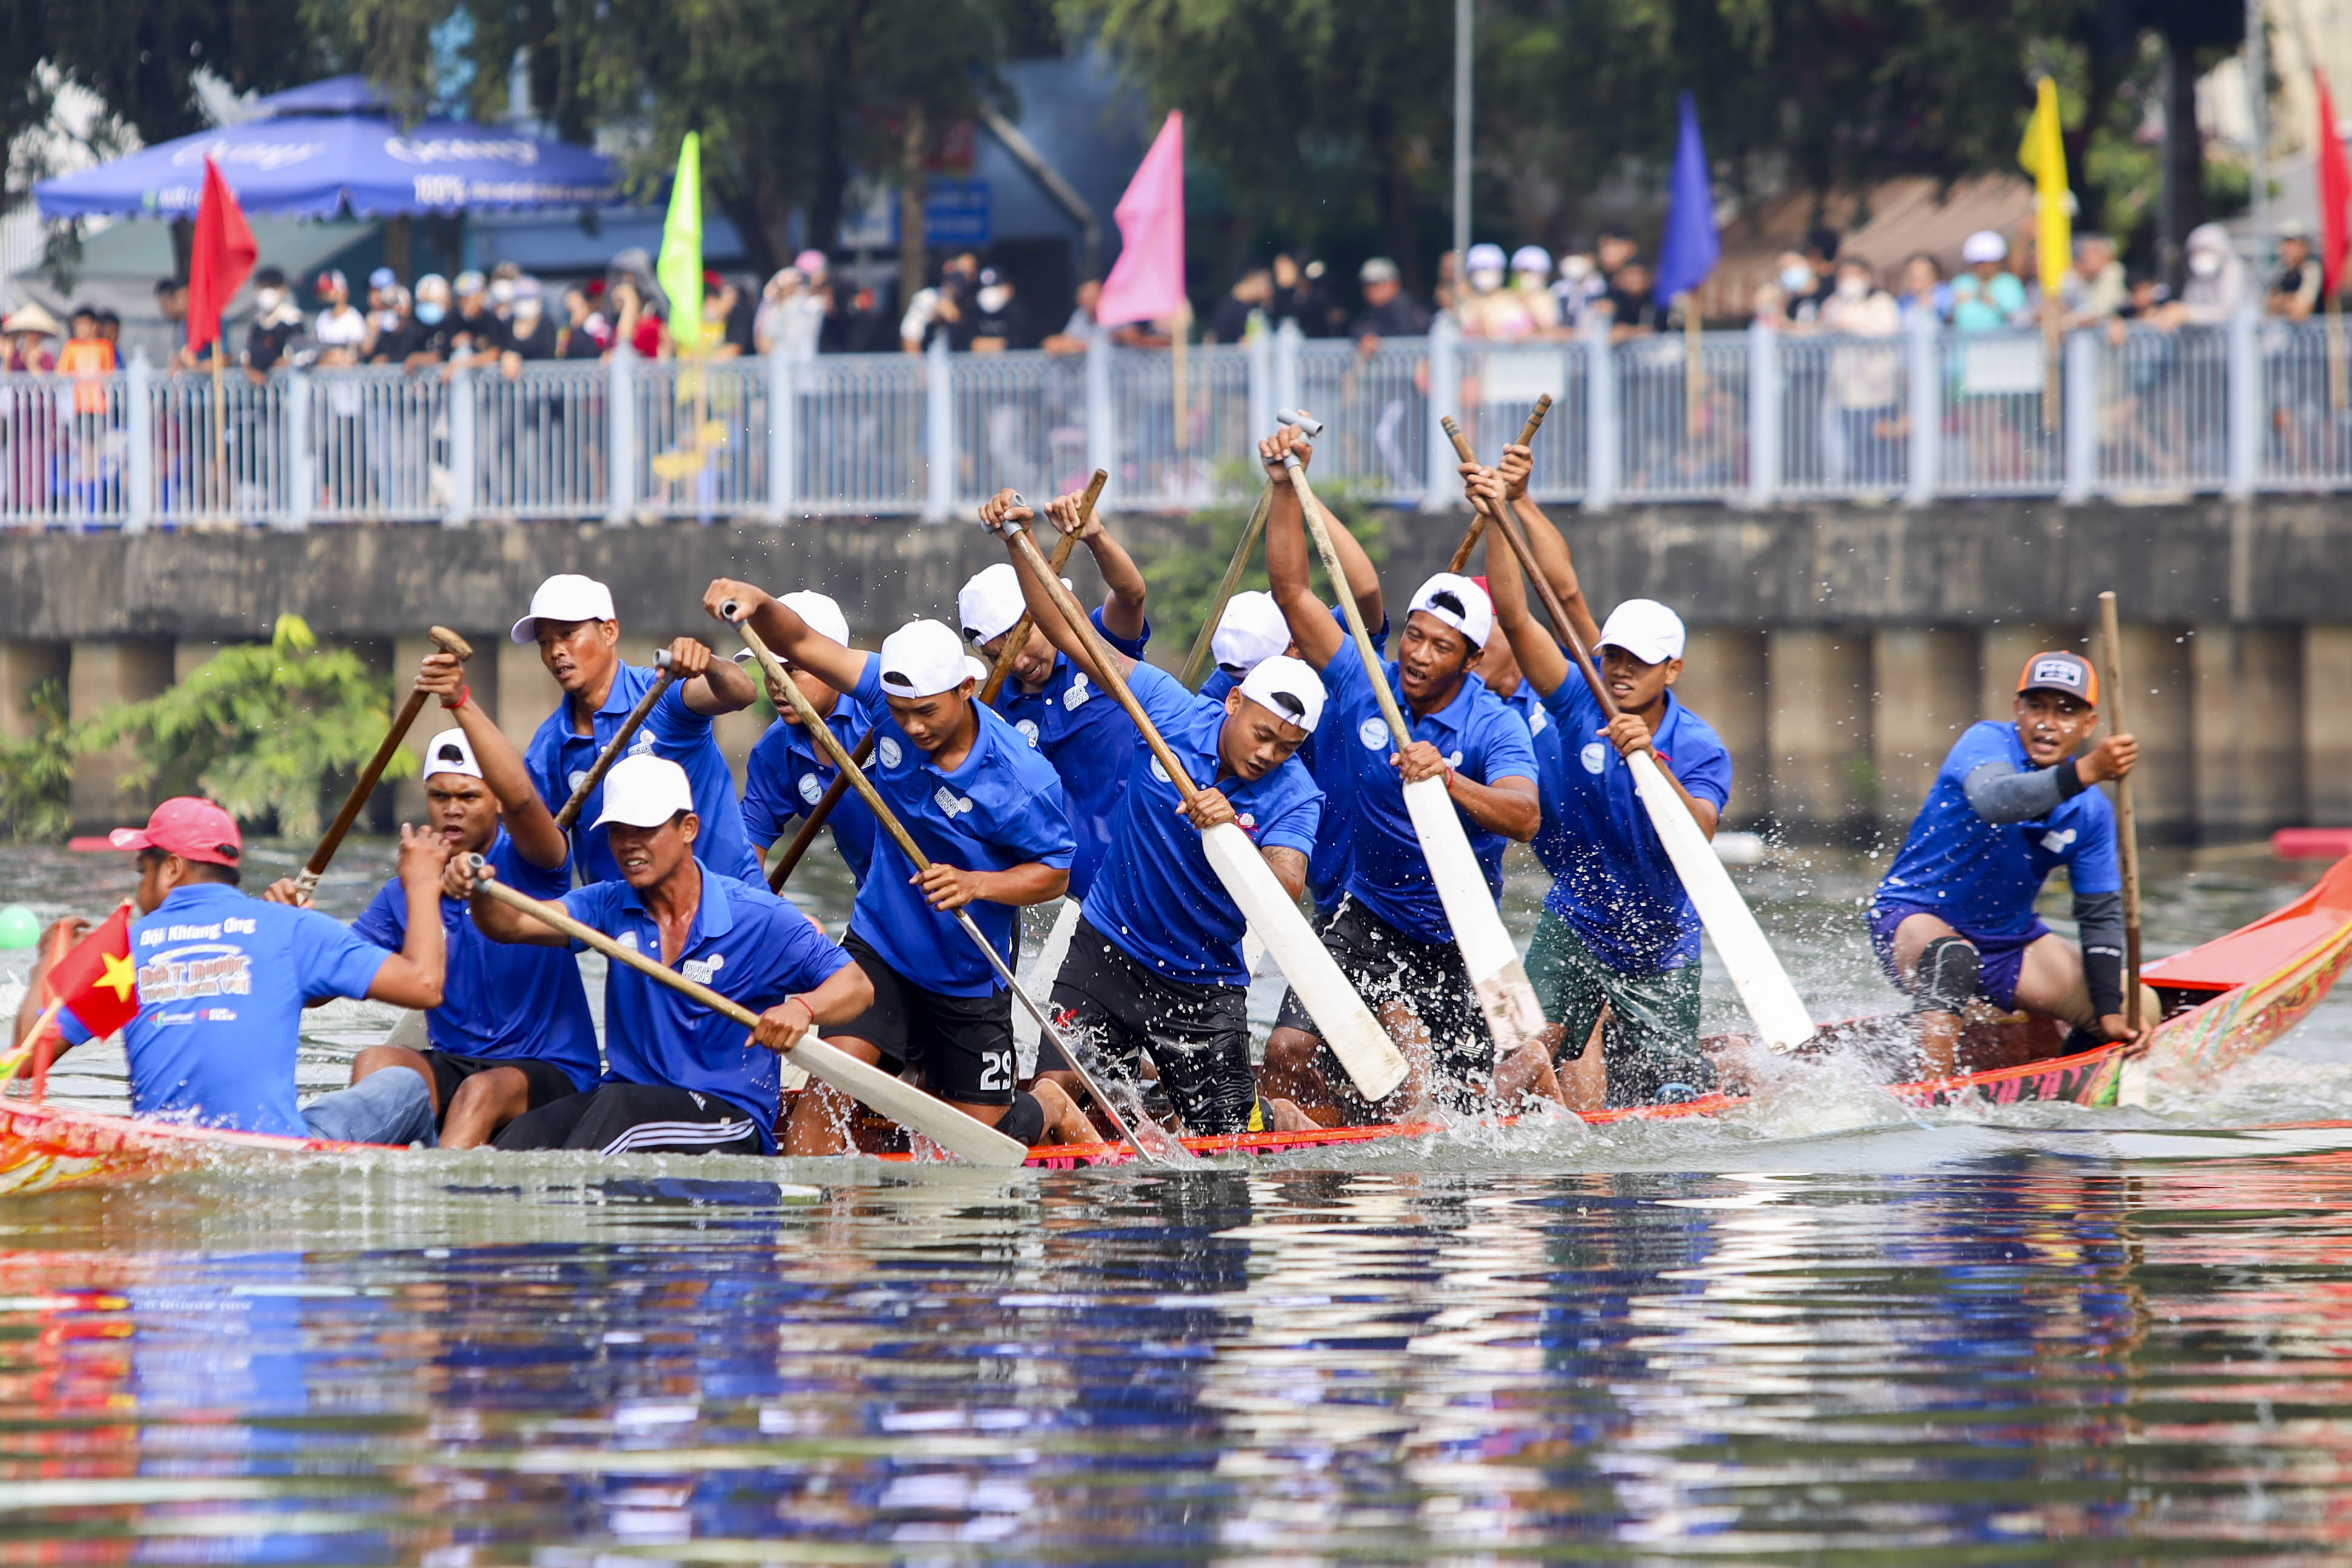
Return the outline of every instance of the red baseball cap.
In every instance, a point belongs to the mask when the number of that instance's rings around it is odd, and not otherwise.
[[[204,798],[184,796],[169,799],[154,809],[144,829],[117,828],[109,835],[114,848],[126,851],[157,850],[190,860],[235,868],[240,864],[241,839],[235,818],[218,805]]]

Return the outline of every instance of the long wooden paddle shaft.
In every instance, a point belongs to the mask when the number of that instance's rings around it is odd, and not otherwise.
[[[772,891],[780,892],[850,786],[847,773],[837,773],[767,879]],[[861,767],[869,760],[877,740],[877,731],[869,728],[851,755]]]
[[[1198,689],[1213,653],[1213,636],[1270,517],[1273,486],[1270,479],[1264,487],[1223,575],[1207,608],[1207,615],[1177,679],[1189,689]]]
[[[1015,1141],[962,1114],[885,1072],[817,1038],[812,1028],[790,1053],[793,1062],[827,1082],[864,1100],[976,1163],[1015,1165],[1026,1158],[1026,1149]],[[475,892],[521,912],[604,955],[609,961],[623,963],[747,1028],[756,1027],[759,1018],[753,1011],[572,917],[561,904],[538,901],[494,879],[478,879]],[[477,855],[474,867],[478,874],[484,864]]]
[[[2126,1015],[2127,1026],[2137,1032],[2142,1026],[2140,897],[2135,810],[2129,774],[2116,780],[2117,847],[2124,886],[2126,936]],[[2126,732],[2123,700],[2124,692],[2116,595],[2109,591],[2100,594],[2102,639],[2105,654],[2108,728],[2111,734]]]
[[[362,773],[335,818],[297,879],[298,893],[306,903],[394,753],[424,705],[428,693],[415,689],[396,714],[381,744]],[[427,637],[443,651],[452,654],[462,662],[471,659],[472,649],[463,637],[443,626],[430,626]]]
[[[1033,629],[1034,618],[1024,611],[1010,631],[979,697],[982,704],[992,705],[1008,678]],[[1095,470],[1082,497],[1080,510],[1081,521],[1090,519],[1108,477],[1107,469]],[[1052,552],[1049,574],[1058,583],[1058,574],[1073,552],[1077,542],[1075,533],[1058,539]]]
[[[784,676],[782,667],[734,601],[721,605],[722,616],[734,626],[767,674],[772,685],[779,687],[809,731],[919,872],[929,870],[931,862],[877,791],[866,775],[816,714],[804,695]],[[1163,1158],[1135,1135],[1113,1103],[1099,1089],[1050,1018],[1021,985],[1006,963],[964,908],[953,911],[958,923],[987,957],[992,969],[1039,1026],[1042,1037],[1053,1043],[1113,1121],[1116,1131],[1147,1158]]]
[[[1287,476],[1299,500],[1307,530],[1322,560],[1382,716],[1400,749],[1410,743],[1412,733],[1398,707],[1385,674],[1383,663],[1372,643],[1354,595],[1347,590],[1344,569],[1304,469],[1295,453],[1285,453],[1284,462]],[[1309,435],[1319,433],[1319,426],[1307,431]]]
[[[1448,564],[1448,571],[1458,574],[1464,572],[1486,526],[1486,515],[1485,506],[1474,501],[1474,517]],[[1553,401],[1549,394],[1540,395],[1534,405],[1516,444],[1524,447],[1531,447]],[[1456,425],[1449,416],[1444,423],[1461,460],[1465,463],[1475,463],[1477,459]]]
[[[638,700],[610,741],[585,773],[554,818],[559,831],[568,834],[588,799],[673,682],[671,652],[666,647],[656,654],[657,679]]]

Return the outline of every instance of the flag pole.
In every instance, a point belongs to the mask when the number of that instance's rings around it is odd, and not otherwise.
[[[1173,421],[1179,495],[1189,494],[1189,426],[1188,406],[1189,375],[1188,348],[1192,317],[1188,300],[1181,303],[1175,315],[1171,359]]]
[[[2339,289],[2328,291],[2326,302],[2326,337],[2331,410],[2340,415],[2347,406],[2347,363],[2343,322],[2341,292]]]
[[[1685,364],[1685,450],[1686,456],[1698,441],[1702,405],[1706,389],[1703,363],[1703,327],[1698,308],[1696,289],[1685,291],[1676,297],[1684,314]]]
[[[215,466],[215,500],[223,516],[227,517],[233,510],[229,501],[228,466],[226,442],[223,343],[224,331],[216,322],[211,360]]]

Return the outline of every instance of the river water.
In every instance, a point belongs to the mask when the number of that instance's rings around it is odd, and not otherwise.
[[[1824,1563],[1942,1564],[2352,1559],[2352,1131],[2228,1131],[2352,1115],[2352,994],[2219,1084],[2135,1111],[2035,1107],[1914,1113],[1836,1063],[1790,1077],[1754,1108],[1716,1123],[1485,1131],[1178,1175],[1139,1170],[1001,1174],[879,1163],[450,1154],[238,1163],[144,1184],[0,1204],[0,1563]],[[1786,854],[1740,876],[1822,1016],[1888,1006],[1858,930],[1869,868],[1853,856]],[[2289,900],[2318,869],[2227,858],[2151,868],[2150,954],[2220,933]],[[119,859],[0,851],[0,898],[98,914],[124,889]],[[303,1073],[324,1087],[390,1017],[341,1005],[314,1014]],[[321,903],[352,913],[388,864],[381,844],[349,848]],[[55,1090],[100,1103],[120,1099],[119,1059],[64,1063]],[[812,864],[802,891],[829,925],[846,913],[838,867]],[[1736,1023],[1737,1005],[1710,975],[1707,1026]],[[1524,933],[1538,886],[1517,876],[1508,915]]]

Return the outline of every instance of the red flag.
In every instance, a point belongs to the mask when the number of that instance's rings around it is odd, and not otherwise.
[[[2352,203],[2352,165],[2348,163],[2324,73],[2315,67],[2318,122],[2317,169],[2322,239],[2323,298],[2335,299],[2341,281],[2347,250],[2352,248],[2352,231],[2347,231],[2347,205]]]
[[[251,272],[257,256],[257,245],[231,190],[215,162],[207,157],[205,182],[194,237],[187,308],[187,345],[192,353],[220,337],[220,313]]]
[[[61,999],[65,1009],[72,1013],[94,1038],[104,1038],[130,1022],[139,1011],[135,967],[130,956],[131,906],[126,902],[51,966],[46,977],[51,997]]]

